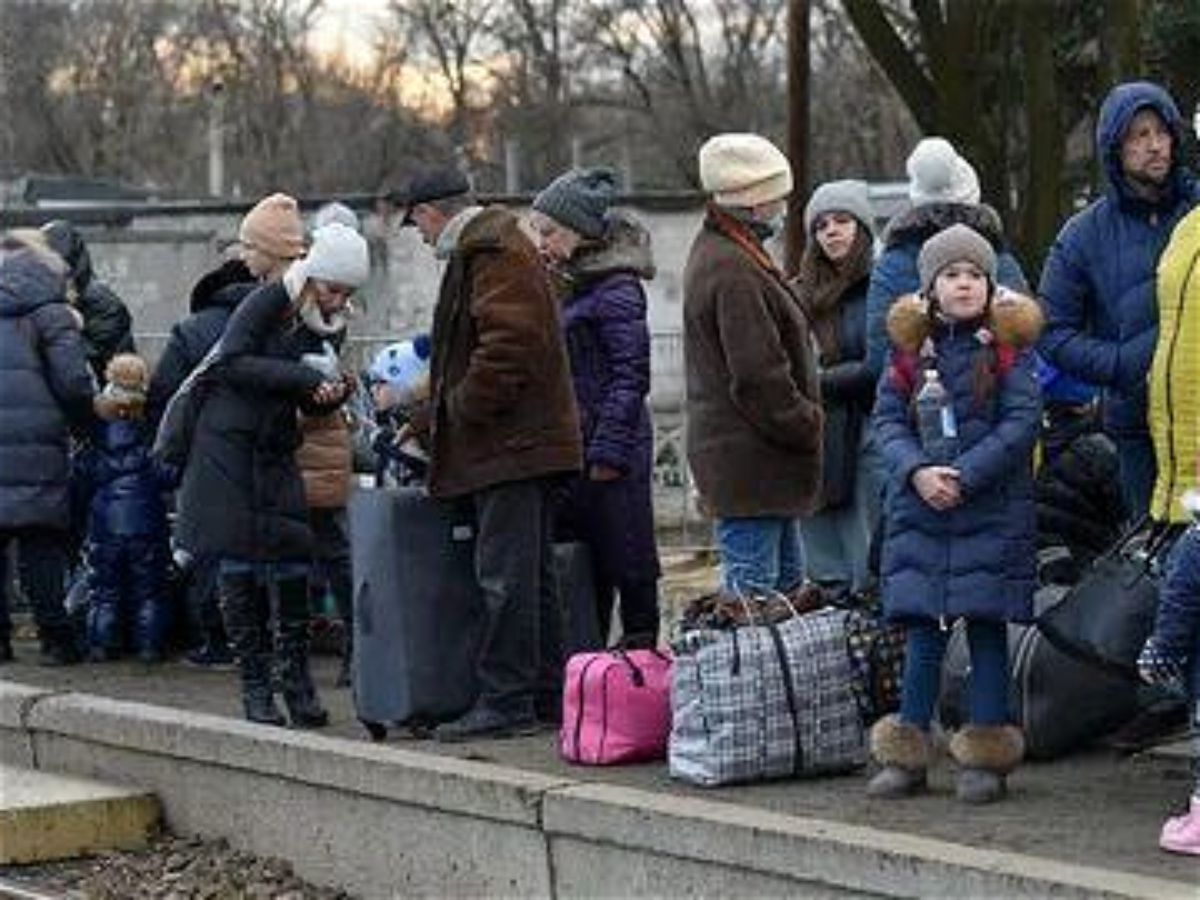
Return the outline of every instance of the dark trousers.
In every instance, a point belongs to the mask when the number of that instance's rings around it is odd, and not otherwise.
[[[21,587],[31,603],[34,618],[43,644],[72,642],[71,633],[63,603],[67,560],[67,541],[65,532],[44,528],[23,528],[19,529],[0,529],[0,586],[7,586],[8,582],[8,557],[10,545],[15,543],[17,547],[17,573]],[[6,588],[0,587],[0,637],[6,639],[11,636],[12,627]]]
[[[222,648],[227,642],[219,601],[218,581],[219,559],[211,556],[198,556],[193,560],[187,587],[188,630],[187,641],[188,646]]]
[[[1123,498],[1132,522],[1136,522],[1148,513],[1153,493],[1157,470],[1152,440],[1148,434],[1129,437],[1116,437],[1115,442],[1118,452],[1119,470],[1118,475]]]
[[[625,478],[604,482],[578,477],[572,479],[557,515],[559,540],[577,540],[586,544],[591,552],[598,607],[597,613],[602,639],[608,638],[615,599],[619,595],[622,635],[656,636],[659,628],[658,578],[661,572],[657,553],[649,479]]]
[[[349,633],[352,625],[353,587],[351,569],[351,554],[345,510],[340,508],[332,509],[314,509],[309,509],[309,521],[314,541],[314,582],[319,582],[322,578],[327,581],[335,602],[338,614]]]
[[[130,643],[139,651],[163,653],[171,612],[167,589],[169,549],[164,535],[142,536],[122,536],[112,535],[96,541],[89,547],[88,558],[91,568],[91,601],[88,617],[88,638],[91,646],[119,652]]]
[[[480,687],[479,703],[510,715],[532,715],[541,704],[557,705],[562,677],[562,619],[554,591],[549,492],[549,481],[542,478],[502,484],[477,492],[472,498],[476,516],[475,574],[484,599],[484,629],[476,664]]]
[[[1010,677],[1007,650],[1007,628],[1003,622],[968,620],[966,625],[970,657],[969,696],[970,723],[977,725],[997,725],[1009,722],[1008,698]],[[907,723],[928,731],[940,689],[943,661],[950,633],[933,620],[920,620],[907,623],[907,642],[903,678],[900,718]]]

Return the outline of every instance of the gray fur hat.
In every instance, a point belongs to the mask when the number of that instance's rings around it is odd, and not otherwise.
[[[533,208],[586,238],[597,239],[604,235],[606,228],[606,216],[616,190],[616,173],[611,169],[604,167],[572,170],[558,177],[537,195],[532,204]]]
[[[963,261],[971,262],[987,275],[993,285],[997,277],[997,257],[989,241],[973,229],[963,224],[956,224],[937,233],[923,243],[918,258],[918,267],[921,289],[926,295],[931,293],[935,279],[940,271],[952,263]]]
[[[853,179],[824,182],[814,190],[804,210],[804,224],[806,232],[811,235],[817,219],[825,213],[836,212],[844,212],[854,216],[870,233],[874,234],[874,214],[868,191],[868,186],[865,181]]]

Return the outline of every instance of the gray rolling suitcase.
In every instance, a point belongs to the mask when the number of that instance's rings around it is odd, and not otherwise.
[[[482,603],[473,572],[474,530],[470,508],[431,499],[421,488],[368,488],[354,492],[349,505],[354,593],[354,698],[357,714],[373,738],[382,739],[389,724],[423,727],[457,716],[470,707],[479,692],[473,666],[482,626]]]

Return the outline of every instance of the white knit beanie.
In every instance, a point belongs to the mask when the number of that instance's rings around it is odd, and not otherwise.
[[[967,160],[960,156],[950,142],[940,136],[921,139],[908,157],[906,168],[909,179],[909,196],[914,206],[940,202],[974,205],[980,202],[980,186],[975,170]]]
[[[358,215],[348,206],[340,202],[334,201],[323,205],[318,209],[313,218],[311,227],[313,232],[329,224],[339,222],[356,231],[361,233],[361,225]]]
[[[315,279],[357,289],[368,280],[370,272],[368,246],[362,236],[346,225],[339,222],[333,222],[315,230],[313,234],[313,242],[306,256],[291,267],[298,273],[291,278]]]
[[[769,140],[759,135],[750,133],[724,133],[712,137],[703,144],[699,152],[699,171],[702,187],[721,206],[745,208],[785,198],[791,193],[793,186],[792,170],[787,157]]]

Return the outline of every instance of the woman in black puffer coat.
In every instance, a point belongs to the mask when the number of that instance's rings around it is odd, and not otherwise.
[[[180,505],[197,552],[219,559],[221,605],[226,629],[241,668],[245,712],[248,720],[283,725],[283,718],[275,706],[271,684],[272,644],[268,622],[273,607],[277,609],[283,696],[294,726],[323,726],[329,718],[317,699],[308,668],[308,571],[313,545],[303,485],[294,455],[301,441],[296,412],[326,413],[341,404],[352,389],[352,382],[309,361],[328,358],[322,345],[346,326],[341,314],[351,293],[368,278],[367,248],[360,235],[336,223],[317,231],[309,257],[291,264],[281,281],[260,286],[240,303],[226,326],[209,393],[202,406],[186,469]]]

